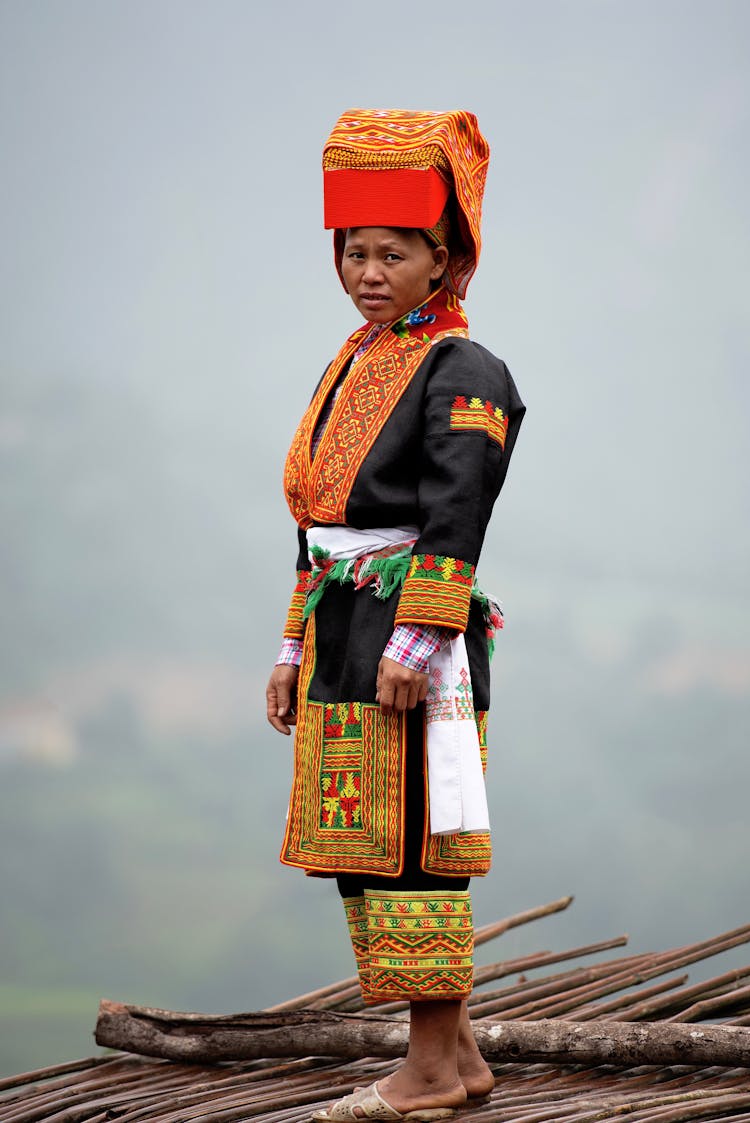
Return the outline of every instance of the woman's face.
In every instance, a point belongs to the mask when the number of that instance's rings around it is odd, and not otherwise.
[[[359,312],[368,320],[375,323],[387,323],[398,319],[427,300],[431,292],[431,283],[441,277],[447,264],[448,254],[446,247],[431,246],[419,231],[411,229],[378,227],[350,228],[346,234],[341,268],[346,288]]]

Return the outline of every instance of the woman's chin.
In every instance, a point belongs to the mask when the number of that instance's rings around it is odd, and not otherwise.
[[[385,323],[395,318],[391,300],[361,300],[356,303],[359,311],[365,319],[375,323]]]

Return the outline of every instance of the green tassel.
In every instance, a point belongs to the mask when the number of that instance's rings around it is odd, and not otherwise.
[[[412,554],[409,550],[383,558],[371,558],[367,566],[365,575],[377,599],[385,600],[401,589],[411,566]],[[354,581],[355,562],[350,559],[340,559],[328,568],[314,589],[308,594],[303,613],[304,621],[312,614],[320,602],[327,587],[335,581],[342,585]],[[475,582],[471,593],[472,599],[478,601],[485,620],[489,626],[491,611],[489,599],[481,590]],[[311,551],[314,567],[322,569],[330,557],[330,552],[316,546]],[[490,661],[495,652],[495,637],[493,633],[487,640]]]
[[[411,565],[411,551],[382,558],[372,558],[367,566],[366,577],[373,587],[372,592],[378,599],[385,600],[401,588]],[[328,568],[317,585],[308,595],[303,614],[305,620],[310,616],[319,603],[326,589],[334,580],[343,585],[354,581],[355,562],[350,559],[341,559]],[[321,569],[330,556],[327,551],[315,547],[311,551],[314,564]]]
[[[412,557],[410,552],[403,555],[396,555],[383,559],[375,559],[372,564],[372,570],[379,575],[379,586],[375,594],[378,599],[385,600],[402,587],[411,565]]]

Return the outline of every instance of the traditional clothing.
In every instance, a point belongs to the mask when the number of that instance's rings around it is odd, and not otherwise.
[[[475,570],[492,507],[505,478],[524,409],[506,365],[470,339],[460,299],[476,266],[487,148],[471,114],[416,114],[351,111],[339,120],[324,152],[327,224],[335,226],[334,251],[339,267],[344,234],[339,225],[436,226],[447,206],[454,235],[445,282],[424,304],[387,326],[366,324],[351,335],[324,374],[291,444],[285,470],[285,495],[300,531],[297,579],[284,634],[288,641],[303,641],[298,693],[294,779],[281,861],[313,874],[338,876],[365,999],[465,997],[471,988],[471,912],[467,877],[488,872],[491,840],[477,802],[472,743],[478,769],[485,765],[489,678],[488,637],[498,619],[492,603],[476,587]],[[447,641],[431,659],[427,704],[409,713],[384,716],[375,698],[379,658],[402,627],[431,630]],[[404,171],[427,173],[404,193]],[[397,176],[380,194],[372,176]],[[356,171],[366,176],[358,210]]]

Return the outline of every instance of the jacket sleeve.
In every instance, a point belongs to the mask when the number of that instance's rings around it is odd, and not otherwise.
[[[298,529],[299,552],[297,561],[296,578],[296,583],[292,594],[283,634],[285,638],[301,640],[304,636],[305,624],[303,613],[305,605],[307,586],[311,567],[308,556],[306,531]]]
[[[429,359],[424,406],[424,427],[418,496],[420,535],[413,548],[411,565],[402,589],[395,624],[440,625],[461,632],[466,629],[475,570],[494,502],[503,484],[512,451],[525,409],[505,364],[474,343],[452,339],[438,344]]]

